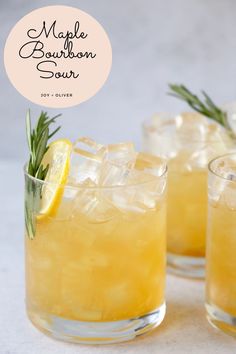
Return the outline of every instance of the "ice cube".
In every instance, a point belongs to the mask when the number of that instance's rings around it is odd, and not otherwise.
[[[235,101],[233,102],[227,103],[222,107],[223,109],[227,114],[227,118],[229,123],[235,134],[236,134],[236,103]]]
[[[177,134],[179,141],[179,156],[185,161],[184,165],[186,170],[190,171],[196,168],[206,168],[208,162],[216,156],[224,153],[227,151],[226,142],[226,134],[223,128],[217,123],[213,123],[206,118],[200,115],[193,124],[194,119],[195,120],[194,116],[187,114],[189,115],[176,117],[180,120],[179,127],[179,131],[177,128]],[[184,117],[187,119],[182,119]]]
[[[166,185],[166,179],[164,175],[166,168],[166,159],[140,152],[137,156],[135,165],[134,169],[129,177],[128,184],[136,185],[135,192],[132,199],[132,204],[141,207],[145,209],[154,209],[157,207],[157,203],[164,194],[164,192]]]
[[[195,137],[199,139],[204,139],[205,135],[207,131],[207,124],[208,122],[206,118],[202,115],[196,112],[184,112],[182,113],[176,117],[176,126],[177,134],[181,136],[181,135],[185,135],[190,138],[191,137]]]
[[[207,119],[203,116],[198,113],[194,112],[184,112],[176,117],[176,133],[175,137],[177,146],[178,154],[189,152],[189,159],[192,154],[204,148],[206,144],[207,127],[208,123]]]
[[[230,210],[236,211],[236,174],[234,178],[234,182],[228,182],[227,186],[224,192],[224,199],[227,206]]]
[[[116,217],[118,213],[118,212],[114,205],[113,205],[103,197],[99,197],[99,199],[98,197],[95,204],[94,202],[93,208],[90,209],[89,213],[87,213],[87,216],[89,220],[89,222],[94,223],[104,223],[110,221]]]
[[[228,155],[228,159],[227,156],[224,160],[224,157],[219,160],[215,160],[212,167],[215,173],[220,176],[230,181],[235,181],[236,179],[236,157],[233,155]]]
[[[166,181],[165,177],[155,178],[156,176],[160,177],[165,172],[166,166],[165,160],[160,158],[149,155],[145,153],[138,153],[134,168],[127,177],[125,186],[109,190],[106,193],[106,198],[110,200],[118,209],[124,212],[130,211],[138,213],[143,213],[150,209],[155,209],[157,202],[163,194],[165,187]]]
[[[222,200],[223,193],[226,187],[227,183],[227,181],[226,180],[214,175],[215,174],[210,174],[209,177],[208,186],[209,184],[208,191],[209,200],[212,206],[217,206]]]
[[[107,160],[114,163],[119,166],[124,166],[125,164],[127,168],[133,168],[135,162],[136,154],[135,149],[133,143],[129,143],[109,144],[108,147],[107,156]]]
[[[149,209],[157,209],[157,204],[163,196],[166,185],[166,178],[164,177],[156,178],[148,173],[141,171],[134,170],[129,178],[129,183],[135,185],[131,201],[130,199],[130,204],[146,211]]]
[[[154,209],[158,198],[162,196],[165,185],[165,178],[155,178],[164,175],[166,167],[165,161],[157,157],[144,153],[136,153],[133,143],[128,143],[112,144],[105,147],[87,138],[81,138],[76,143],[73,150],[71,168],[68,183],[71,188],[66,188],[63,198],[72,201],[72,216],[75,220],[78,216],[86,222],[93,223],[103,223],[113,219],[116,220],[116,216],[125,211],[145,212],[148,209]]]
[[[209,189],[209,198],[211,205],[216,207],[220,204],[225,205],[231,210],[236,210],[236,179],[235,177],[235,182],[231,182],[225,179],[224,179],[214,176],[214,181],[209,183],[211,183]]]
[[[162,176],[166,169],[166,159],[141,152],[137,154],[137,155],[134,167],[136,171],[141,171],[145,173],[145,181],[147,177],[147,175],[152,176]]]
[[[131,143],[121,143],[119,144],[112,144],[108,145],[107,153],[106,158],[103,162],[101,172],[100,179],[99,181],[100,185],[110,186],[121,185],[125,184],[127,178],[129,173],[134,166],[136,158],[137,153],[135,151],[134,145]]]
[[[100,185],[105,186],[113,186],[124,185],[127,179],[130,169],[125,166],[127,165],[118,165],[115,163],[109,161],[105,161],[102,165],[99,182]]]
[[[83,137],[78,139],[77,139],[73,147],[73,150],[78,153],[88,157],[88,158],[95,159],[102,159],[106,151],[105,146],[102,145],[97,143],[91,139],[87,137]]]
[[[122,186],[122,188],[108,191],[106,191],[105,196],[106,194],[106,199],[110,201],[119,211],[123,213],[126,212],[143,213],[148,209],[143,204],[138,201],[137,200],[135,204],[134,202],[134,198],[136,193],[136,188],[138,187],[132,187]]]
[[[216,160],[211,163],[211,169],[215,172],[209,175],[209,197],[212,204],[216,206],[220,202],[225,203],[231,210],[236,210],[236,160],[233,156],[227,155],[231,157],[221,158],[220,160]]]
[[[200,148],[196,148],[196,151],[188,151],[186,155],[185,153],[186,158],[185,167],[186,167],[188,171],[192,171],[193,169],[200,168],[206,168],[207,165],[210,160],[214,158],[217,154],[217,153],[220,154],[218,149],[213,144],[206,142]]]
[[[83,186],[83,187],[79,189],[77,195],[75,199],[74,204],[73,214],[75,217],[81,214],[86,217],[89,222],[94,223],[101,223],[106,222],[114,218],[117,214],[117,209],[109,201],[105,199],[104,194],[102,189],[94,184],[93,187],[90,183],[90,187]]]
[[[106,153],[106,149],[104,145],[98,144],[92,140],[84,137],[77,140],[74,145],[71,157],[71,164],[69,176],[68,180],[68,184],[73,185],[83,184],[88,179],[94,182],[94,183],[98,183],[99,181],[100,174],[102,162]]]
[[[218,166],[217,173],[224,178],[225,186],[223,193],[223,197],[226,204],[228,208],[232,210],[236,210],[236,161],[232,158],[230,159],[221,161]]]
[[[150,121],[145,122],[144,124],[144,128],[151,132],[153,132],[157,130],[158,129],[162,129],[163,125],[164,124],[169,121],[173,119],[173,115],[169,113],[165,112],[161,112],[153,114],[149,120]]]
[[[209,123],[208,126],[207,134],[206,139],[208,146],[211,146],[212,150],[211,155],[209,153],[209,159],[211,159],[221,154],[228,153],[229,149],[233,147],[233,142],[225,128],[220,125],[217,123]]]
[[[157,116],[152,117],[151,121],[144,124],[143,131],[143,150],[154,155],[158,155],[162,157],[173,158],[177,153],[177,142],[175,138],[176,130],[176,121],[168,114],[158,114]],[[166,119],[162,118],[166,115]]]

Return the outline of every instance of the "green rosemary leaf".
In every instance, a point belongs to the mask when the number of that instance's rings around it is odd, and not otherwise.
[[[61,126],[57,127],[49,136],[49,140],[51,138],[60,130]]]
[[[184,85],[170,84],[169,85],[170,90],[169,95],[173,96],[181,100],[186,102],[192,109],[205,116],[217,122],[224,127],[232,138],[235,138],[235,135],[228,121],[226,112],[225,112],[216,105],[206,92],[202,91],[203,96],[204,100],[200,100],[197,95],[193,94],[189,89],[187,89]]]
[[[39,179],[43,181],[46,177],[49,169],[49,165],[43,167],[42,162],[43,158],[49,147],[48,144],[50,138],[56,134],[60,128],[60,126],[55,129],[51,134],[49,131],[50,125],[53,124],[60,115],[57,115],[51,118],[49,118],[46,112],[41,112],[37,122],[34,129],[32,129],[31,122],[30,111],[28,111],[26,117],[26,132],[28,145],[30,154],[27,169],[28,174]],[[40,203],[40,199],[42,195],[42,185],[38,184],[33,180],[26,179],[25,206],[25,219],[26,231],[30,239],[33,239],[35,237],[36,227],[36,221],[35,216],[39,208]]]
[[[42,165],[41,164],[35,176],[37,179],[42,179],[43,175],[43,171],[44,169]]]
[[[48,127],[40,137],[37,143],[36,149],[35,152],[36,157],[35,159],[35,163],[36,169],[37,171],[40,167],[43,157],[44,156],[48,141],[49,134],[49,130]]]
[[[45,180],[45,178],[49,169],[49,163],[44,170],[43,168],[42,175],[42,179]]]

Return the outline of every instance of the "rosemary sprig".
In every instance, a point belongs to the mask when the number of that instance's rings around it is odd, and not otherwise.
[[[228,132],[231,137],[235,138],[235,136],[227,118],[227,113],[218,107],[206,93],[206,92],[202,91],[203,99],[204,100],[200,100],[197,95],[194,94],[188,89],[183,85],[169,84],[170,91],[169,94],[170,95],[188,103],[189,106],[194,110],[211,119],[215,121],[224,127]]]
[[[34,177],[43,181],[46,177],[50,165],[43,166],[42,161],[44,156],[48,149],[48,143],[50,139],[55,135],[60,128],[60,126],[55,129],[52,133],[49,132],[49,128],[52,123],[55,123],[56,119],[60,116],[60,114],[53,117],[54,118],[49,118],[46,112],[41,112],[41,113],[35,126],[32,130],[30,111],[28,111],[26,118],[26,131],[27,139],[30,155],[29,160],[27,166],[27,171],[30,176]],[[26,178],[25,203],[25,223],[28,236],[31,240],[34,238],[36,230],[35,214],[37,213],[39,207],[41,195],[42,184],[36,182],[32,179]]]

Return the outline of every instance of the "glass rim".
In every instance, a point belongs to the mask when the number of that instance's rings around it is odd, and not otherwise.
[[[152,132],[148,131],[148,128],[152,126],[151,124],[152,120],[152,116],[164,114],[168,117],[168,112],[160,112],[156,114],[154,114],[150,117],[142,121],[142,128],[145,133],[153,133],[162,134],[166,134],[166,130],[168,126],[168,122],[175,122],[175,117],[179,114],[171,114],[170,112],[169,117],[171,117],[163,122],[167,123],[166,127],[165,124],[160,126],[160,127],[153,125],[153,126],[157,129]],[[203,139],[203,140],[192,138],[190,134],[186,133],[179,133],[179,137],[183,140],[186,141],[190,141],[194,143],[209,143],[207,142],[216,143],[221,143],[219,140],[215,139],[216,140]],[[216,122],[215,121],[216,126],[221,127],[221,125]],[[223,129],[223,133],[227,134],[227,133],[226,129],[225,132]],[[175,128],[174,132],[176,133],[177,130]],[[161,130],[163,127],[164,126],[164,130]],[[173,135],[172,131],[170,135]]]
[[[108,190],[112,189],[133,188],[139,186],[145,185],[151,183],[153,183],[159,179],[163,179],[162,178],[167,176],[168,168],[167,162],[165,162],[165,167],[163,172],[160,176],[156,176],[152,175],[150,179],[140,182],[129,184],[121,185],[99,186],[101,185],[91,186],[87,186],[80,184],[82,185],[75,186],[68,184],[62,184],[50,182],[43,180],[39,179],[36,177],[32,176],[28,173],[27,168],[28,163],[25,163],[23,168],[24,174],[28,178],[33,181],[39,183],[43,185],[62,187],[69,190],[79,190],[83,189],[96,190],[104,190],[108,189]]]
[[[229,182],[236,183],[236,180],[233,180],[229,178],[225,177],[218,173],[214,170],[212,165],[213,165],[215,161],[222,159],[226,157],[233,156],[233,154],[236,158],[236,151],[230,153],[228,153],[221,155],[217,156],[211,160],[209,161],[208,166],[208,171],[218,177]]]

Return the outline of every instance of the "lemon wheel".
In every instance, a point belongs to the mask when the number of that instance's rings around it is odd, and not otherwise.
[[[45,168],[49,164],[49,169],[42,188],[42,195],[40,207],[40,214],[38,215],[38,219],[42,219],[46,216],[53,216],[55,215],[60,204],[66,182],[68,177],[70,165],[70,156],[72,149],[72,145],[70,141],[66,139],[60,139],[51,143],[48,150],[44,156],[42,163]]]

